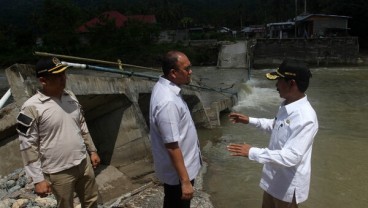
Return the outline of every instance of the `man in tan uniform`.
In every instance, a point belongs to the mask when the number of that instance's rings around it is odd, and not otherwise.
[[[75,191],[80,200],[82,207],[97,207],[98,190],[93,169],[101,162],[87,127],[80,104],[73,93],[64,89],[66,84],[66,79],[65,70],[67,66],[63,65],[57,58],[53,57],[40,60],[36,65],[36,74],[43,88],[24,103],[20,112],[17,118],[18,125],[17,130],[19,134],[20,145],[20,149],[27,175],[32,178],[35,188],[35,192],[42,197],[52,192],[57,199],[58,207],[65,208],[69,208],[73,207],[73,196]]]

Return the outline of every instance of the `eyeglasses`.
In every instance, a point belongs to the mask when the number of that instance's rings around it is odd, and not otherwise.
[[[183,69],[183,70],[187,72],[189,72],[190,71],[192,66],[191,65],[186,67]],[[181,69],[176,69],[179,70]]]
[[[189,72],[193,69],[191,67],[193,66],[190,65],[182,69],[175,67],[174,70],[179,71],[183,70],[184,71]]]
[[[183,69],[188,72],[191,70],[191,69],[191,65],[185,68]]]

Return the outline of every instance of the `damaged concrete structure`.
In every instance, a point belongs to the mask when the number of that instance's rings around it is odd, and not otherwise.
[[[96,171],[96,177],[99,185],[100,197],[103,203],[138,188],[152,180],[153,167],[150,148],[148,114],[151,90],[156,80],[132,77],[123,77],[119,74],[73,69],[67,71],[67,84],[66,88],[74,92],[83,107],[89,129],[102,161],[101,166]],[[13,101],[0,110],[0,157],[7,158],[0,165],[0,175],[6,175],[15,169],[23,167],[19,149],[18,136],[16,130],[16,118],[23,103],[36,92],[39,87],[38,81],[34,75],[34,65],[15,64],[5,70],[6,75],[12,94]],[[192,113],[196,126],[210,128],[220,124],[219,117],[220,112],[231,108],[237,100],[233,94],[220,94],[213,96],[206,92],[199,92],[189,87],[183,89],[183,95]]]

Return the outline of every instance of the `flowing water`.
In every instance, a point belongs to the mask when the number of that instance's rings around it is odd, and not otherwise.
[[[317,112],[320,127],[313,146],[311,186],[309,199],[300,205],[301,208],[355,208],[368,207],[368,137],[368,67],[342,67],[338,68],[312,68],[313,76],[307,94],[309,100]],[[199,134],[203,148],[203,153],[209,165],[205,178],[204,185],[205,191],[211,195],[211,200],[216,208],[254,208],[261,207],[261,200],[263,192],[258,186],[261,174],[262,165],[248,160],[247,158],[230,156],[226,149],[226,145],[232,142],[246,142],[254,146],[265,147],[268,143],[269,135],[260,131],[252,126],[243,124],[233,124],[228,121],[227,114],[223,114],[221,118],[221,126],[211,130],[200,129]],[[239,99],[238,104],[231,109],[255,117],[274,117],[281,99],[275,88],[275,81],[267,81],[263,75],[270,70],[254,70],[252,74],[251,80],[243,84],[238,94]]]

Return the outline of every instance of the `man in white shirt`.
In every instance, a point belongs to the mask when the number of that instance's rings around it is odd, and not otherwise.
[[[164,57],[162,61],[162,66],[163,74],[155,85],[152,91],[150,105],[150,130],[151,144],[154,162],[155,172],[160,181],[164,183],[164,193],[165,193],[163,205],[164,208],[189,208],[194,191],[193,187],[195,178],[197,175],[201,166],[201,157],[196,129],[187,105],[180,93],[181,89],[180,86],[189,84],[191,80],[190,76],[192,73],[191,64],[187,56],[181,52],[177,51],[170,51]]]
[[[309,102],[305,93],[309,85],[309,80],[312,75],[309,69],[299,63],[292,63],[284,61],[276,71],[271,73],[266,74],[267,79],[272,80],[277,80],[276,86],[281,98],[285,99],[281,104],[275,119],[255,118],[237,113],[230,113],[229,118],[234,123],[252,124],[258,128],[271,133],[271,136],[268,148],[261,148],[253,147],[248,144],[231,144],[226,148],[235,156],[242,156],[247,157],[251,160],[264,164],[260,186],[264,191],[262,208],[297,208],[299,203],[305,201],[308,197],[310,184],[311,168],[311,158],[313,141],[318,129],[318,122],[316,114]]]

